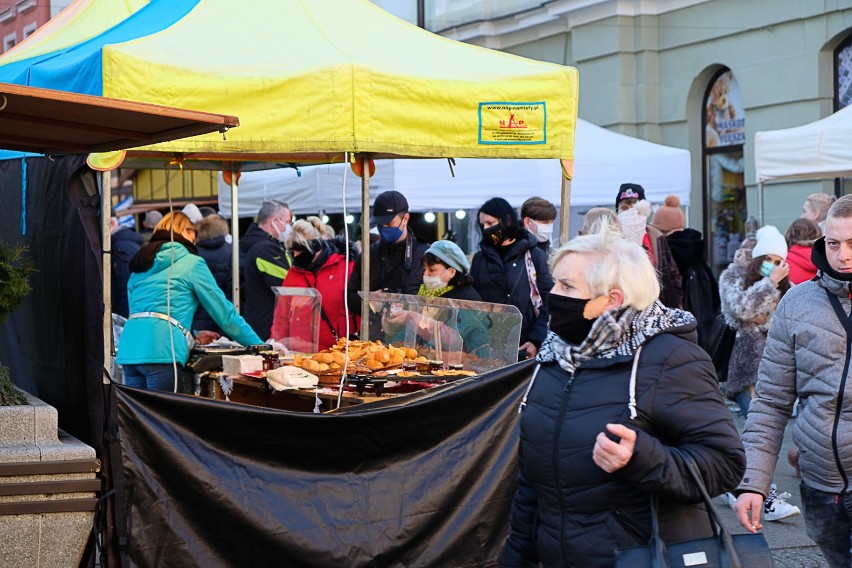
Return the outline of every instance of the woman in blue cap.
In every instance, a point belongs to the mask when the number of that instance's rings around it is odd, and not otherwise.
[[[422,261],[424,273],[418,296],[480,302],[483,300],[473,286],[473,280],[470,274],[470,262],[462,250],[450,240],[440,240],[432,243],[425,253]],[[483,357],[487,354],[490,343],[485,319],[475,312],[460,310],[458,314],[458,331],[447,325],[440,326],[444,346],[451,351],[459,350]],[[422,330],[426,339],[433,340],[434,328],[424,324],[424,314],[407,311],[396,315],[388,315],[385,320],[385,328],[386,332],[396,329],[398,334],[404,333],[401,324],[410,324],[412,319],[417,319],[417,331]],[[462,345],[457,345],[460,340]]]

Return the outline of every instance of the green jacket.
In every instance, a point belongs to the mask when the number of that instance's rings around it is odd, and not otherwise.
[[[252,330],[219,288],[205,261],[199,256],[191,254],[182,244],[166,242],[155,257],[154,263],[148,271],[131,275],[128,282],[129,313],[154,312],[169,314],[187,329],[191,329],[192,320],[199,303],[203,306],[228,337],[245,345],[263,343]],[[174,359],[180,364],[185,364],[189,354],[186,338],[178,328],[165,320],[149,317],[128,320],[121,335],[116,362],[122,364],[172,363],[173,357],[169,333],[174,339]],[[172,249],[174,253],[174,262],[172,267]]]

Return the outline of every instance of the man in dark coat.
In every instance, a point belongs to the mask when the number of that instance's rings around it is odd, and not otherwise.
[[[127,318],[129,313],[127,285],[130,274],[129,263],[144,243],[143,238],[133,229],[119,225],[117,217],[113,216],[110,220],[111,240],[112,244],[111,265],[111,282],[112,312]]]
[[[423,268],[422,259],[429,245],[417,237],[408,226],[410,217],[407,200],[401,193],[391,190],[377,196],[373,205],[370,224],[378,227],[381,240],[369,246],[370,266],[369,290],[408,294],[416,294],[423,282]],[[348,283],[348,303],[350,311],[357,314],[361,314],[361,300],[358,293],[361,289],[361,259],[359,254]],[[370,320],[371,334],[381,331],[380,320]]]
[[[252,224],[240,241],[240,250],[244,258],[244,299],[242,305],[242,315],[256,333],[264,340],[269,339],[273,318],[276,297],[271,287],[280,287],[292,263],[282,244],[291,230],[292,213],[287,205],[278,201],[269,201],[262,204],[256,222]]]

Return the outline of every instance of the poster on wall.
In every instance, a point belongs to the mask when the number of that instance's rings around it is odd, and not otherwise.
[[[730,70],[729,70],[719,75],[713,84],[705,101],[705,148],[723,147],[745,144],[745,114],[737,82]]]

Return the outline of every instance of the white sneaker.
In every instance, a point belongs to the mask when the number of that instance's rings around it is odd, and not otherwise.
[[[796,506],[787,503],[786,499],[790,498],[791,494],[787,492],[779,493],[774,489],[771,489],[768,497],[764,504],[764,519],[767,521],[776,521],[795,516],[800,514],[800,509]]]
[[[728,492],[727,491],[724,495],[730,507],[733,509],[734,506],[736,502],[736,498],[732,493]]]

